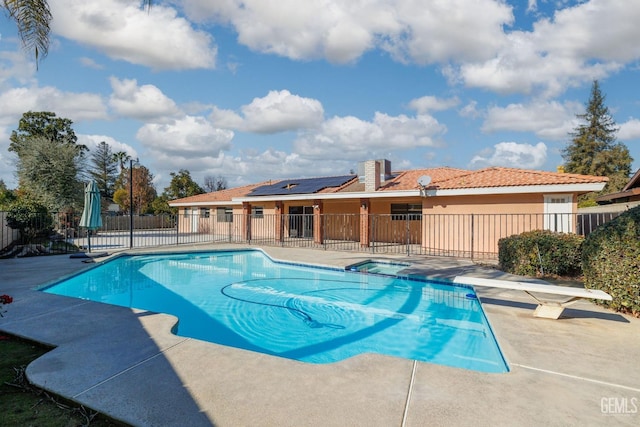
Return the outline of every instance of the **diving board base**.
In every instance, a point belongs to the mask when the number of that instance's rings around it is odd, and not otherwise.
[[[525,291],[528,295],[535,299],[538,305],[534,312],[533,316],[541,318],[556,319],[560,318],[565,308],[570,305],[582,299],[581,297],[574,297],[562,302],[554,301],[549,301],[543,300],[537,297],[533,294],[527,291]]]
[[[565,307],[559,305],[557,306],[539,304],[535,310],[533,316],[535,317],[551,319],[558,319],[562,314],[565,308]]]

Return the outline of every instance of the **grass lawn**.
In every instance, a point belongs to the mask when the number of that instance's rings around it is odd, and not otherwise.
[[[7,426],[69,427],[82,426],[124,426],[125,424],[115,422],[93,411],[29,385],[26,381],[24,370],[29,363],[49,351],[50,348],[0,332],[0,409],[0,425]]]

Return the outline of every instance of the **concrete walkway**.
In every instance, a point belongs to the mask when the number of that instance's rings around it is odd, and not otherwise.
[[[173,335],[170,330],[178,319],[168,315],[140,311],[43,293],[33,288],[90,266],[67,255],[35,258],[0,260],[0,293],[15,297],[0,323],[0,330],[55,346],[53,350],[32,363],[26,372],[33,383],[132,425],[141,426],[497,426],[561,426],[640,425],[640,319],[613,313],[587,302],[577,303],[558,320],[533,318],[534,303],[522,292],[488,288],[476,289],[511,370],[505,374],[489,374],[373,354],[362,355],[338,363],[313,365],[231,348]],[[446,278],[461,274],[509,279],[514,277],[464,261],[442,258],[375,256],[380,258],[410,261],[427,276]],[[372,257],[365,254],[298,249],[264,248],[275,259],[341,267]],[[196,247],[200,250],[226,246]]]

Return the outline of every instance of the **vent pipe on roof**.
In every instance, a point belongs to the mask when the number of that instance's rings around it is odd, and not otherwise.
[[[380,186],[380,163],[375,160],[365,161],[364,167],[365,185],[365,192],[373,192],[377,190]]]

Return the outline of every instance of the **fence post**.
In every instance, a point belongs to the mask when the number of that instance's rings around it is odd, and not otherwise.
[[[470,235],[471,240],[470,255],[471,255],[470,259],[473,260],[474,258],[474,231],[475,233],[474,225],[474,215],[472,212],[471,216],[471,220],[470,224],[471,228],[471,237]]]
[[[179,211],[175,214],[176,228],[176,246],[180,245],[179,244],[179,230],[180,216]]]
[[[410,256],[410,223],[409,218],[410,214],[407,213],[406,215],[406,219],[405,223],[406,227],[406,244],[407,256]]]

